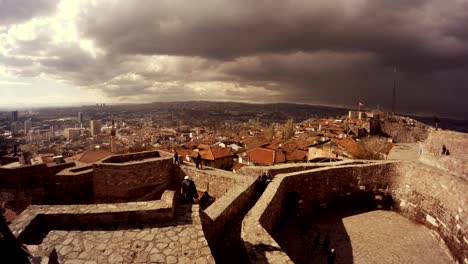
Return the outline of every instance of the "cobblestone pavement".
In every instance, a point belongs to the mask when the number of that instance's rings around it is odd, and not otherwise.
[[[275,238],[295,263],[327,263],[326,254],[327,248],[334,247],[336,251],[336,263],[352,263],[356,264],[365,263],[455,263],[447,251],[440,245],[437,240],[426,227],[414,223],[402,216],[394,212],[379,210],[368,212],[330,212],[317,218],[311,218],[306,223],[304,219],[288,220],[284,229]],[[314,240],[320,234],[319,244],[314,245]],[[328,236],[330,243],[326,242]]]
[[[183,205],[176,208],[176,221],[152,226],[147,226],[142,229],[121,228],[111,231],[104,230],[76,231],[69,231],[53,230],[48,233],[40,245],[29,245],[28,248],[36,255],[48,256],[54,247],[57,251],[60,262],[65,264],[120,263],[215,263],[203,233],[198,211],[198,205]]]

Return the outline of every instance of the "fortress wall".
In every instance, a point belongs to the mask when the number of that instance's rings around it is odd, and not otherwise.
[[[119,202],[135,200],[153,191],[158,190],[162,191],[172,184],[174,180],[174,170],[171,157],[158,157],[141,159],[141,153],[135,153],[134,160],[132,160],[132,154],[122,155],[126,157],[121,159],[120,156],[114,156],[102,161],[98,162],[93,165],[93,185],[95,202],[99,203],[108,202]],[[110,158],[112,162],[107,162]]]
[[[0,168],[0,200],[5,201],[29,199],[36,204],[49,202],[54,198],[49,196],[54,184],[54,175],[67,168],[75,166],[74,162],[48,166],[46,164],[28,165],[16,168]]]
[[[358,163],[361,164],[365,164],[371,162],[366,160],[358,161],[347,160],[347,161],[326,162],[308,163],[290,163],[282,164],[271,166],[245,166],[241,168],[238,172],[238,174],[254,177],[257,177],[263,174],[268,172],[272,175],[291,173],[319,168],[333,166],[339,166],[349,164],[354,164]]]
[[[49,231],[52,230],[78,230],[98,228],[115,228],[122,224],[135,227],[173,220],[175,211],[175,191],[165,191],[162,195],[160,200],[114,204],[86,204],[69,206],[61,205],[42,205],[30,206],[16,219],[9,226],[12,232],[18,239],[22,243],[32,244]]]
[[[222,196],[233,188],[241,184],[250,180],[244,176],[240,175],[230,172],[218,169],[212,168],[206,168],[202,170],[196,169],[195,167],[183,165],[179,167],[179,171],[175,173],[179,182],[183,180],[184,176],[189,176],[195,183],[198,191],[205,192],[203,191],[208,191],[211,196],[218,198]]]
[[[401,214],[415,221],[424,225],[435,232],[440,240],[448,247],[454,257],[462,263],[468,262],[468,214],[467,210],[468,206],[468,184],[465,178],[458,177],[437,169],[417,163],[411,163],[407,162],[400,165],[398,169],[399,180],[398,185],[394,190],[395,208]]]
[[[250,179],[245,182],[232,188],[226,193],[214,202],[213,204],[203,211],[200,211],[200,217],[205,235],[208,241],[211,242],[216,235],[223,234],[223,230],[230,221],[234,221],[251,202],[256,194],[255,183],[255,179]]]
[[[359,195],[368,191],[373,190],[384,189],[391,186],[395,181],[395,175],[391,171],[395,169],[393,163],[385,163],[377,165],[357,165],[345,166],[334,168],[324,168],[302,173],[286,174],[285,183],[284,187],[286,192],[298,192],[298,199],[303,202],[299,205],[299,213],[305,212],[306,213],[321,206],[329,206],[342,196],[355,197],[352,195]]]
[[[430,167],[420,163],[401,162],[379,162],[374,165],[357,165],[339,166],[335,168],[327,168],[277,175],[265,192],[243,221],[242,237],[250,256],[266,256],[269,261],[269,252],[264,252],[254,245],[262,244],[277,247],[276,242],[272,241],[271,235],[284,210],[286,197],[288,192],[297,192],[299,201],[299,213],[309,213],[315,208],[323,204],[330,205],[340,196],[358,194],[366,190],[386,190],[394,198],[393,209],[405,216],[432,229],[449,249],[454,257],[462,263],[467,261],[468,255],[468,242],[467,215],[466,211],[468,198],[467,194],[468,184],[465,179],[451,175],[435,168]]]
[[[427,139],[421,144],[422,150],[422,154],[421,161],[429,165],[434,166],[447,171],[452,174],[458,175],[468,179],[468,166],[465,165],[468,163],[468,134],[453,131],[443,130],[431,130]],[[450,156],[441,156],[442,148],[444,144],[450,152]]]
[[[94,203],[93,176],[93,165],[89,165],[85,166],[68,168],[58,173],[54,178],[54,197],[58,198],[53,201],[53,204],[90,204]]]

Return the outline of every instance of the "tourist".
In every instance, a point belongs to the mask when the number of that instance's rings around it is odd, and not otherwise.
[[[445,145],[443,145],[442,150],[442,155],[446,155],[447,151],[447,149]]]
[[[177,151],[178,150],[175,150],[174,157],[174,164],[176,164],[180,165],[179,160],[179,155]]]
[[[199,152],[196,158],[196,166],[197,170],[198,168],[202,169],[201,158],[201,156]]]
[[[334,264],[336,257],[336,252],[334,248],[331,248],[328,253],[327,256],[327,263],[330,264]]]
[[[209,195],[207,191],[205,191],[202,195],[200,199],[199,200],[200,208],[203,210],[210,206],[215,200],[215,198]]]
[[[189,180],[189,176],[185,176],[183,182],[182,180],[181,193],[182,195],[185,201],[185,202],[190,203],[190,204],[194,202],[194,198],[198,198],[198,196],[195,184],[194,183],[190,178]]]

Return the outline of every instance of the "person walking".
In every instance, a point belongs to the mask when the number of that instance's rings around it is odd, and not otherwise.
[[[178,150],[175,150],[174,157],[174,164],[180,165],[179,160],[179,155],[177,151]]]
[[[198,168],[202,169],[201,158],[201,156],[199,152],[196,158],[196,166],[197,170]]]

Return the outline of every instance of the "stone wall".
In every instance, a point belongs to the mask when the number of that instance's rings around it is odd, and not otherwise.
[[[462,263],[467,262],[468,254],[467,250],[468,240],[467,215],[466,211],[468,200],[468,183],[464,179],[435,168],[427,166],[421,163],[401,162],[375,162],[375,164],[355,165],[346,165],[329,168],[322,168],[286,174],[278,174],[270,184],[265,192],[243,221],[242,238],[249,254],[255,258],[265,258],[269,261],[277,261],[277,258],[286,259],[280,248],[275,253],[264,251],[257,245],[264,244],[277,249],[277,243],[271,238],[276,224],[284,211],[285,198],[288,192],[297,192],[299,203],[299,214],[303,212],[309,213],[315,208],[333,205],[341,196],[350,197],[371,190],[379,190],[391,194],[394,200],[392,208],[407,217],[430,228],[448,248],[456,259]]]
[[[234,187],[218,199],[204,211],[200,211],[200,216],[205,236],[209,242],[212,241],[215,236],[223,233],[223,228],[225,228],[229,222],[235,220],[241,212],[253,200],[256,193],[255,184],[255,179],[249,179],[242,184]]]
[[[234,187],[238,186],[242,183],[250,180],[244,176],[240,175],[230,172],[218,169],[210,168],[204,168],[203,170],[197,169],[193,166],[189,165],[182,165],[176,168],[175,174],[179,181],[182,181],[184,176],[188,175],[195,183],[198,191],[201,192],[208,191],[211,196],[218,198],[222,196]]]
[[[171,157],[156,157],[155,150],[145,155],[141,153],[137,153],[125,155],[125,159],[121,159],[114,156],[98,162],[93,165],[93,174],[94,196],[95,202],[119,202],[137,200],[151,192],[159,191],[161,193],[171,185],[176,180],[174,177],[174,169],[173,162]],[[135,160],[131,159],[134,155]]]
[[[431,130],[427,139],[421,145],[423,155],[420,158],[421,161],[431,166],[433,166],[459,176],[466,178],[468,177],[468,159],[467,150],[468,152],[468,134],[453,131],[443,130]],[[442,147],[444,144],[450,152],[450,156],[441,155]]]
[[[53,196],[54,180],[55,174],[67,168],[75,166],[74,162],[48,166],[46,164],[28,165],[16,168],[0,168],[0,200],[4,201],[19,200],[31,200],[32,204],[52,203],[56,200]]]
[[[269,172],[272,176],[279,174],[289,173],[308,170],[323,167],[338,166],[348,164],[365,164],[371,161],[365,161],[367,160],[359,161],[354,161],[349,160],[345,161],[329,162],[307,163],[281,164],[272,166],[245,166],[241,168],[238,172],[238,174],[244,175],[252,177],[257,177],[261,175],[265,172],[265,173]]]
[[[54,204],[90,204],[94,203],[93,176],[93,166],[91,165],[84,166],[68,168],[58,173],[54,178],[54,197],[60,197],[60,199],[55,199]]]
[[[398,169],[398,182],[394,189],[395,209],[405,216],[415,221],[424,225],[435,232],[439,239],[443,241],[457,260],[461,263],[468,263],[468,194],[467,196],[468,184],[466,179],[446,173],[445,171],[422,165],[419,163],[408,163],[401,163]]]
[[[29,206],[20,216],[11,223],[9,227],[20,243],[30,244],[37,240],[42,233],[46,233],[50,230],[63,230],[103,228],[115,228],[122,224],[128,226],[142,226],[146,224],[151,224],[168,221],[174,219],[175,207],[175,191],[166,191],[161,195],[161,200],[142,202],[121,203],[113,204],[97,204],[68,206],[58,205],[41,205]]]

